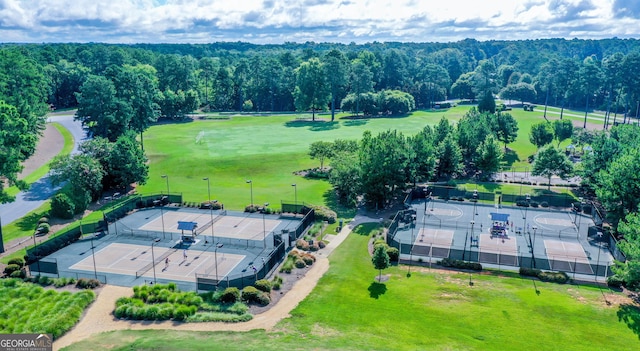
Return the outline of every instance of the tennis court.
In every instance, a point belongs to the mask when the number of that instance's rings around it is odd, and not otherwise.
[[[546,255],[549,261],[551,270],[564,271],[586,274],[594,274],[586,253],[582,246],[578,243],[555,240],[549,240],[545,239],[544,243]]]
[[[236,267],[246,256],[221,252],[215,252],[200,250],[187,250],[158,246],[147,246],[119,243],[111,243],[95,252],[95,270],[99,273],[106,273],[128,275],[135,279],[142,277],[153,279],[155,270],[155,278],[174,281],[195,281],[195,274],[215,275],[217,270],[218,277],[224,277]],[[94,258],[90,255],[69,268],[75,270],[94,271]]]
[[[421,228],[417,235],[413,244],[412,250],[413,254],[444,258],[449,257],[449,253],[453,242],[454,231],[450,230],[426,228]]]
[[[221,214],[214,214],[213,216],[207,212],[196,213],[180,211],[164,211],[161,215],[148,221],[139,227],[140,230],[158,232],[162,232],[164,227],[165,232],[179,233],[183,232],[178,227],[178,222],[193,222],[197,223],[197,233],[201,234],[210,235],[210,226],[213,225],[213,232],[216,237],[225,237],[246,240],[263,240],[263,232],[270,233],[283,222],[280,220],[246,216],[232,216]]]
[[[504,237],[504,238],[492,236],[491,234],[480,234],[478,246],[479,250],[479,261],[485,263],[518,266],[518,249],[516,237]]]

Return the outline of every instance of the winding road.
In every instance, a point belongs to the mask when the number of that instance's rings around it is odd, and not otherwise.
[[[32,183],[29,190],[18,193],[14,202],[4,204],[0,204],[0,217],[4,226],[21,218],[26,214],[38,208],[48,199],[55,194],[58,188],[52,186],[48,174],[37,181]],[[69,131],[72,135],[74,142],[72,153],[77,153],[79,145],[88,138],[79,121],[74,121],[75,110],[62,112],[52,113],[47,116],[47,123],[57,122]]]

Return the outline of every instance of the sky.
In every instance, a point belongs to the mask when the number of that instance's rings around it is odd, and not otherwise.
[[[370,42],[453,42],[469,38],[480,40],[510,40],[560,38],[571,39],[640,38],[640,0],[371,0],[98,0],[0,0],[0,42],[27,42],[32,43],[55,42],[156,43],[203,43],[240,41],[261,44],[278,44],[286,42],[335,42],[360,44]]]

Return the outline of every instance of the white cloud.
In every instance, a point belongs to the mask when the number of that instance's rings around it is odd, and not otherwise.
[[[452,41],[471,37],[479,40],[563,37],[599,38],[603,36],[640,37],[640,17],[621,14],[621,9],[627,9],[640,0],[497,0],[474,2],[467,0],[429,1],[421,0],[220,0],[0,0],[0,37],[5,41],[64,41],[147,42],[200,42],[244,40],[259,43],[274,43],[309,40],[318,41],[364,42],[375,41]],[[599,28],[607,28],[604,34]]]

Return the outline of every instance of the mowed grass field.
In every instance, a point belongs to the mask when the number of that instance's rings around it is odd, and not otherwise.
[[[469,285],[470,274],[413,267],[409,277],[406,266],[395,266],[383,271],[390,279],[382,285],[373,281],[378,272],[373,268],[367,249],[370,233],[377,225],[369,224],[358,227],[330,257],[330,268],[309,296],[271,331],[232,332],[122,331],[104,333],[70,346],[67,350],[101,349],[110,350],[480,350],[635,350],[640,348],[638,321],[640,314],[637,309],[604,302],[603,292],[609,301],[619,302],[621,296],[594,287],[536,282],[526,279],[499,276],[489,273],[472,275],[473,286]],[[629,317],[630,327],[623,321]]]
[[[332,141],[336,139],[360,139],[364,131],[369,130],[374,134],[394,128],[406,135],[413,135],[428,125],[436,125],[443,116],[455,123],[472,106],[462,105],[447,110],[429,111],[417,111],[403,117],[360,119],[337,119],[331,123],[327,114],[320,115],[316,122],[298,118],[294,115],[246,116],[235,116],[228,119],[200,120],[185,123],[163,124],[152,126],[144,135],[144,148],[150,160],[150,176],[147,184],[139,187],[140,193],[167,192],[167,178],[160,177],[167,174],[169,190],[173,193],[182,193],[185,201],[197,202],[207,200],[207,182],[202,179],[209,176],[211,183],[211,197],[225,204],[227,208],[242,209],[251,202],[251,187],[245,180],[253,180],[253,202],[257,204],[268,202],[274,207],[279,207],[280,200],[295,201],[295,189],[290,185],[296,183],[298,200],[314,204],[326,204],[334,206],[329,183],[322,180],[313,180],[298,176],[294,172],[320,166],[319,160],[311,160],[308,154],[309,145],[316,141]],[[527,156],[536,153],[536,148],[527,139],[532,124],[544,121],[541,111],[525,112],[519,108],[509,112],[518,120],[519,128],[517,141],[508,145],[511,151],[507,156],[508,164],[517,167],[528,167]],[[549,119],[554,119],[549,112]]]

